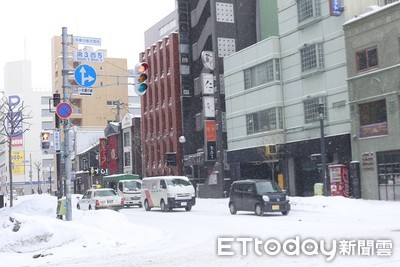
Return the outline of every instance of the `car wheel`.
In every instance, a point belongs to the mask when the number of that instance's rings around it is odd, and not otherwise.
[[[261,216],[265,215],[264,214],[264,212],[260,204],[258,202],[255,207],[255,211],[256,215]]]
[[[229,209],[231,214],[233,215],[237,213],[237,210],[232,201],[229,205]]]
[[[185,209],[187,211],[191,211],[192,207],[193,206],[188,205],[190,206],[186,206]]]
[[[77,209],[80,210],[80,206],[81,205],[77,204]]]
[[[168,208],[163,199],[162,199],[160,203],[160,207],[163,212],[169,211],[168,210]]]
[[[147,199],[144,201],[144,206],[146,211],[150,211],[151,209],[151,207],[150,207],[148,202]]]
[[[290,212],[288,211],[283,211],[282,214],[284,215],[286,215]]]

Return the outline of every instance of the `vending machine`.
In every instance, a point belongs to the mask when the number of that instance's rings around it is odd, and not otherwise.
[[[329,168],[330,178],[330,182],[331,196],[340,196],[349,197],[350,193],[349,182],[348,172],[348,168],[344,165],[330,165]]]

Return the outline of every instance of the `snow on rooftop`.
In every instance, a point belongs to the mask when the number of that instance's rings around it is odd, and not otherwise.
[[[343,24],[346,25],[352,23],[356,21],[372,15],[376,13],[389,8],[395,5],[396,5],[400,4],[400,3],[398,0],[397,2],[393,2],[393,3],[382,6],[374,5],[367,7],[367,12],[361,14],[356,16],[345,23]]]

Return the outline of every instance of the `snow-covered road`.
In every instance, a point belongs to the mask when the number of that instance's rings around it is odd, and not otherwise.
[[[118,212],[106,210],[92,211],[82,211],[73,209],[73,220],[68,222],[54,219],[56,198],[41,196],[27,196],[15,202],[15,207],[0,210],[0,252],[1,266],[118,266],[176,266],[195,267],[214,266],[218,267],[287,266],[400,266],[400,203],[379,201],[346,199],[341,197],[291,197],[292,209],[289,215],[270,214],[260,217],[250,212],[239,212],[235,215],[230,215],[228,207],[228,199],[198,199],[196,204],[190,212],[180,209],[165,213],[156,208],[148,212],[141,208],[127,208]],[[21,222],[20,230],[13,233],[9,217],[15,218]],[[218,255],[218,253],[234,255]]]

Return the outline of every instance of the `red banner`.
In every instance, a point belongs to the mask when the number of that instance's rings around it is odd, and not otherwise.
[[[105,138],[100,138],[99,141],[100,139],[99,162],[100,168],[105,169],[107,169],[107,139]]]

